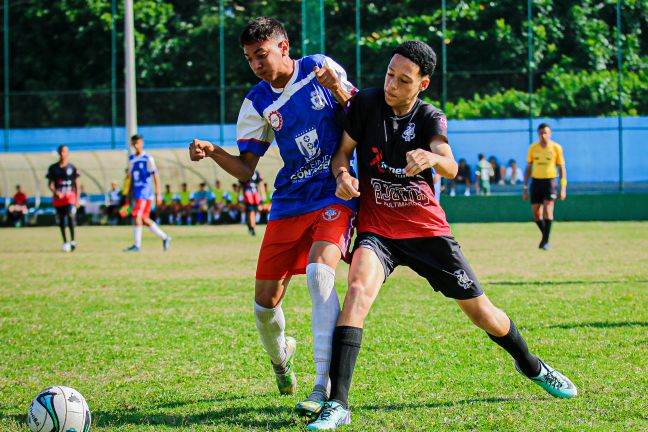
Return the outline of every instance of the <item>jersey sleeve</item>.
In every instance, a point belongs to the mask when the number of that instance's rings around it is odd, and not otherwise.
[[[560,166],[565,164],[564,156],[562,146],[558,145],[556,145],[556,165]]]
[[[527,162],[528,164],[532,164],[534,160],[533,155],[534,144],[533,146],[532,144],[529,148],[527,156]]]
[[[429,144],[433,138],[437,136],[441,136],[445,138],[446,142],[448,141],[448,128],[447,119],[444,113],[437,109],[432,109],[426,113],[425,120],[425,135],[427,139],[427,144]]]
[[[336,74],[344,91],[352,95],[353,95],[357,92],[357,88],[348,80],[347,73],[343,67],[329,57],[325,57],[324,64],[333,70]]]
[[[364,94],[361,92],[355,95],[350,101],[349,108],[346,117],[346,121],[344,125],[345,130],[354,141],[360,142],[362,138],[366,119],[364,105]]]
[[[246,98],[243,103],[240,110],[237,122],[237,144],[240,152],[250,152],[259,156],[263,156],[274,139],[274,132],[267,121],[258,113],[250,99]]]
[[[48,169],[46,176],[46,177],[48,180],[48,181],[52,182],[54,181],[53,166],[50,166]]]
[[[147,161],[147,168],[149,172],[151,175],[156,174],[157,174],[157,171],[156,164],[153,157],[149,155]]]

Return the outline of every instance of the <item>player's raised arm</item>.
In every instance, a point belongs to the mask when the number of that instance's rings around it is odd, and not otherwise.
[[[354,177],[350,174],[350,163],[353,152],[357,144],[350,136],[347,132],[344,132],[339,146],[332,159],[332,172],[335,177],[337,185],[336,192],[336,196],[342,199],[347,200],[360,196],[358,179]]]
[[[237,156],[229,153],[221,147],[205,140],[194,139],[189,146],[190,158],[194,161],[198,161],[207,157],[213,159],[217,164],[231,175],[242,181],[246,181],[253,176],[260,157],[250,152],[243,152]]]
[[[348,81],[346,72],[343,67],[327,56],[321,68],[317,66],[314,67],[313,71],[320,85],[328,89],[339,103],[344,106],[356,90],[355,86]]]

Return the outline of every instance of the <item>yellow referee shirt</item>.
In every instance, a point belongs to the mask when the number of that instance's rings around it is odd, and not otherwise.
[[[550,141],[544,149],[539,142],[536,142],[531,145],[528,152],[527,161],[532,167],[531,177],[537,179],[548,179],[558,177],[557,166],[565,164],[562,147],[556,142]]]

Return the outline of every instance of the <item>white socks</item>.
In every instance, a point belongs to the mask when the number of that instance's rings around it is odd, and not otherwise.
[[[142,226],[140,226],[134,225],[133,233],[134,237],[134,246],[139,247],[137,248],[141,247],[142,231]]]
[[[162,240],[166,240],[167,236],[160,228],[155,222],[151,222],[149,226],[149,230],[155,234],[156,236]]]
[[[285,319],[280,303],[277,307],[270,309],[258,305],[255,301],[254,306],[254,312],[255,320],[261,341],[273,364],[280,365],[284,363],[286,356],[286,343],[284,331],[285,329]]]
[[[311,263],[306,268],[307,281],[312,303],[312,328],[314,343],[314,358],[316,365],[316,380],[315,385],[321,385],[330,390],[329,370],[332,348],[332,338],[340,308],[338,296],[334,287],[335,281],[335,273],[334,269],[325,264]]]

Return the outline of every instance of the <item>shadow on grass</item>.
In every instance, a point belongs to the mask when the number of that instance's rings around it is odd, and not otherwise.
[[[574,323],[570,323],[549,325],[544,328],[558,328],[562,329],[583,328],[611,328],[634,327],[648,327],[648,322],[636,321],[630,321],[626,322],[594,322]]]
[[[520,399],[514,398],[475,398],[473,399],[454,401],[420,403],[383,404],[382,405],[366,404],[357,406],[357,409],[371,411],[399,411],[405,409],[436,408],[453,407],[464,405],[467,405],[475,403],[485,403],[489,404],[496,403],[505,403],[518,401]]]
[[[568,280],[562,281],[559,280],[555,281],[484,281],[483,284],[488,285],[515,286],[548,286],[571,285],[601,285],[623,283],[627,282],[636,283],[648,283],[648,280],[612,280],[602,281],[580,280]]]

